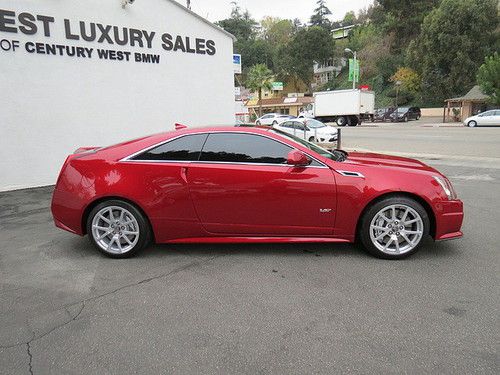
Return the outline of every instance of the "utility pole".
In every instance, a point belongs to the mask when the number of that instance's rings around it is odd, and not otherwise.
[[[189,9],[191,9],[191,0],[187,0],[187,5],[185,6]]]

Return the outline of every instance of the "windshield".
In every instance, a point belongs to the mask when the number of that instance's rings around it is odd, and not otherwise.
[[[320,128],[325,127],[327,126],[323,123],[319,121],[314,119],[311,119],[306,121],[306,125],[311,128]]]
[[[277,129],[273,129],[269,130],[274,133],[284,137],[305,147],[312,151],[313,151],[322,156],[329,159],[340,162],[344,161],[346,159],[347,153],[343,151],[335,150],[329,151],[317,145],[300,138]]]

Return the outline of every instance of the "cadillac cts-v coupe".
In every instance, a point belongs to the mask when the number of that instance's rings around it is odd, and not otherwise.
[[[68,157],[62,168],[53,194],[52,211],[56,226],[79,235],[87,235],[98,250],[110,257],[119,258],[131,256],[151,243],[304,242],[359,243],[374,256],[389,259],[400,259],[414,253],[428,234],[438,241],[462,237],[463,206],[448,179],[436,170],[416,160],[385,155],[326,150],[306,141],[275,129],[222,127],[218,128],[186,129],[146,137],[104,148],[81,148]]]

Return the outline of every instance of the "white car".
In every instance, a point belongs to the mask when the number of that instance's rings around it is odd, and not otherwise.
[[[490,110],[468,118],[464,120],[464,125],[470,127],[474,127],[483,125],[486,126],[493,126],[495,125],[500,126],[500,109],[495,110]]]
[[[274,113],[270,113],[265,115],[264,115],[256,120],[255,124],[258,125],[275,125],[283,121],[294,117],[289,115],[284,114]]]
[[[314,119],[290,119],[273,126],[273,128],[280,130],[289,134],[294,135],[310,142],[328,143],[337,141],[338,134],[338,130],[319,121]]]

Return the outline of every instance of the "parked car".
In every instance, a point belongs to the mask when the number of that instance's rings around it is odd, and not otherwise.
[[[152,242],[161,243],[322,242],[345,243],[359,241],[367,251],[378,257],[392,259],[401,259],[415,252],[429,233],[436,241],[462,237],[463,206],[448,179],[436,170],[416,160],[385,155],[334,150],[330,152],[314,144],[273,128],[213,127],[166,132],[102,148],[83,148],[81,152],[68,156],[62,168],[53,193],[51,208],[56,226],[78,235],[87,235],[97,250],[110,257],[121,258],[132,256]]]
[[[274,113],[270,113],[262,116],[256,120],[255,124],[258,125],[269,125],[269,126],[278,124],[278,123],[287,119],[294,118],[294,116],[287,115],[285,114]]]
[[[388,108],[381,108],[376,110],[374,114],[373,120],[374,122],[379,121],[385,122],[387,120],[391,120],[391,119],[390,115],[394,112],[395,108],[391,107],[386,107]]]
[[[273,126],[273,128],[280,130],[311,142],[320,142],[325,143],[337,141],[338,130],[319,121],[314,119],[292,119],[290,120],[286,120],[278,124]]]
[[[390,115],[391,122],[392,121],[402,121],[407,122],[410,120],[416,120],[420,119],[421,115],[421,111],[419,107],[399,107],[401,108],[396,108]]]
[[[464,120],[464,125],[469,127],[484,126],[500,126],[500,108],[495,110],[490,110],[468,118]]]

